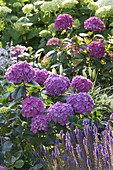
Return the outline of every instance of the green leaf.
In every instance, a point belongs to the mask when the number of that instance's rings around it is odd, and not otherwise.
[[[20,99],[21,97],[25,95],[26,91],[26,90],[25,86],[21,86],[23,87],[17,87],[12,93],[12,97],[16,100]]]
[[[13,145],[14,144],[10,141],[6,141],[3,145],[2,148],[2,150],[6,152],[6,151],[10,151]]]
[[[21,160],[16,161],[15,165],[13,166],[18,169],[19,169],[23,167],[24,163],[24,161],[20,159]]]

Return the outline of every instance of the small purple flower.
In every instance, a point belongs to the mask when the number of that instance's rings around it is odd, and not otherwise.
[[[71,28],[74,22],[74,21],[71,15],[67,14],[60,14],[55,20],[54,25],[55,23],[55,29],[57,30],[61,29],[60,30],[66,29],[67,30],[69,28]]]
[[[52,74],[50,75],[49,75],[44,84],[45,88],[48,93],[52,95],[57,96],[64,93],[69,87],[70,85],[70,80],[66,77],[56,74]]]
[[[19,45],[15,45],[17,46],[11,47],[10,51],[11,55],[11,57],[17,57],[22,54],[25,52],[23,51],[27,51],[27,48],[25,46]]]
[[[104,22],[99,18],[94,16],[92,17],[91,17],[88,19],[84,21],[84,27],[86,30],[90,30],[94,32],[97,32],[95,31],[100,32],[105,28],[105,26]]]
[[[11,66],[9,68],[5,75],[6,79],[11,82],[16,83],[22,83],[22,81],[26,81],[24,82],[29,83],[32,79],[33,81],[34,73],[35,73],[33,69],[30,65],[30,64],[25,61],[23,62],[19,62],[15,64],[14,64]]]
[[[38,98],[34,97],[35,96],[31,96],[26,98],[25,98],[22,103],[22,107],[21,111],[23,116],[26,117],[33,117],[37,115],[45,113],[44,112],[44,102]]]
[[[30,131],[35,134],[40,131],[47,131],[48,129],[48,123],[46,115],[38,115],[34,117],[33,117],[31,121],[31,126]]]
[[[46,44],[46,46],[54,45],[59,46],[60,44],[60,39],[58,38],[54,37],[50,39],[49,39]]]
[[[35,68],[34,71],[35,71],[34,80],[35,81],[39,84],[41,85],[44,84],[44,83],[49,75],[49,72],[45,69],[41,69]]]
[[[6,55],[4,56],[8,56],[8,52],[3,48],[0,48],[0,57]]]
[[[77,94],[72,94],[68,96],[67,101],[67,103],[71,105],[73,107],[74,111],[78,113],[85,114],[86,112],[91,113],[92,110],[94,105],[94,102],[91,96],[84,92],[81,92]]]
[[[92,88],[92,84],[93,84],[90,80],[82,76],[77,76],[73,78],[70,86],[75,90],[79,91],[80,92],[87,92]]]
[[[67,117],[68,119],[68,116],[73,114],[73,110],[70,104],[58,102],[52,105],[52,106],[48,108],[47,115],[49,123],[51,120],[52,120],[56,122],[57,122],[63,126],[66,125],[67,121],[68,123]]]
[[[95,41],[93,41],[89,44],[88,45],[88,50],[90,51],[91,55],[95,57],[96,58],[102,58],[104,56],[104,52],[105,48],[103,43]]]
[[[0,166],[0,170],[5,170],[5,167],[1,165]]]

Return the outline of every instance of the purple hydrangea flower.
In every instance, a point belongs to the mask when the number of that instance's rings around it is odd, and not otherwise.
[[[26,81],[24,82],[29,83],[32,79],[33,81],[34,73],[35,73],[33,69],[30,65],[30,64],[25,61],[23,62],[19,62],[15,64],[14,64],[10,67],[9,68],[5,75],[6,79],[11,82],[17,83],[21,83],[22,81]]]
[[[54,37],[50,39],[49,39],[46,44],[46,46],[54,45],[59,46],[60,44],[60,39],[58,38]]]
[[[74,22],[74,21],[71,15],[67,14],[60,14],[55,20],[54,25],[55,23],[55,29],[57,30],[61,29],[60,30],[64,29],[68,30],[66,29],[71,28]]]
[[[94,16],[92,17],[91,17],[88,19],[84,21],[84,27],[86,30],[90,30],[94,32],[96,31],[100,32],[105,28],[105,24],[104,23],[100,18]]]
[[[22,116],[25,117],[35,117],[33,116],[39,115],[44,113],[44,103],[41,99],[40,101],[40,98],[37,98],[33,96],[31,96],[26,98],[25,98],[22,103],[22,110],[21,108]]]
[[[93,84],[90,80],[82,76],[77,76],[73,78],[70,86],[75,90],[79,91],[80,92],[87,92],[92,88],[92,84]]]
[[[37,116],[32,118],[30,131],[35,134],[40,131],[47,131],[48,129],[48,123],[46,115],[37,115]]]
[[[50,75],[49,75],[44,84],[45,88],[48,93],[52,95],[57,96],[64,93],[69,87],[70,85],[70,80],[66,77],[56,74],[52,74]]]
[[[48,120],[49,121],[53,120],[53,121],[57,122],[63,126],[68,122],[67,118],[68,116],[73,114],[73,109],[70,104],[58,102],[52,105],[52,106],[48,108],[47,114]]]
[[[49,72],[45,69],[41,69],[41,70],[37,68],[35,68],[34,71],[35,71],[34,80],[35,81],[39,84],[42,84],[40,85],[44,84],[44,83],[49,75]]]
[[[95,41],[93,41],[89,44],[88,45],[88,50],[90,51],[91,55],[92,55],[96,58],[100,58],[104,56],[104,52],[105,48],[103,43]]]
[[[17,46],[11,47],[10,52],[12,57],[17,57],[22,54],[25,52],[23,51],[27,51],[27,48],[25,46],[19,45],[15,45]]]
[[[78,113],[85,114],[86,112],[91,113],[92,110],[94,105],[94,101],[93,101],[92,97],[85,92],[81,92],[77,94],[72,94],[68,96],[67,101],[67,103],[71,105],[73,107],[74,111]]]

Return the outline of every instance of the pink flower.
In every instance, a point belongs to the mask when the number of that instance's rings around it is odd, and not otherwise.
[[[110,120],[113,120],[113,112],[110,116]]]
[[[59,46],[60,45],[60,41],[59,38],[54,37],[54,38],[49,39],[46,44],[46,46],[54,45]]]
[[[28,49],[24,46],[20,45],[17,45],[13,47],[12,46],[10,50],[12,58],[13,57],[17,57],[23,53],[25,53],[23,52],[27,50]]]
[[[5,170],[5,167],[1,165],[0,166],[0,170]]]

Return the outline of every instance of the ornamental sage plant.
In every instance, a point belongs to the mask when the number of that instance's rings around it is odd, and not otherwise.
[[[94,102],[91,96],[85,92],[81,92],[77,94],[71,94],[67,97],[66,102],[67,100],[67,103],[71,105],[74,111],[74,112],[83,114],[83,115],[87,113],[91,113],[93,109],[94,103]]]
[[[39,100],[41,99],[33,96],[31,96],[26,98],[25,98],[22,103],[22,107],[21,112],[23,117],[33,117],[44,113],[44,102],[41,100]]]
[[[70,28],[71,28],[74,23],[74,21],[71,15],[67,14],[60,14],[55,20],[54,25],[55,23],[55,29],[57,30],[61,30],[66,29],[66,30]]]
[[[104,22],[99,18],[94,16],[92,17],[91,17],[88,19],[84,21],[84,28],[87,30],[95,32],[102,32],[100,31],[104,30],[105,26]]]
[[[110,127],[109,122],[106,126],[104,130],[99,134],[98,133],[98,126],[95,122],[95,124],[84,121],[83,123],[84,125],[84,129],[82,132],[77,126],[75,129],[73,125],[70,126],[70,130],[66,132],[66,135],[61,129],[58,140],[56,138],[56,142],[52,151],[46,147],[42,145],[40,147],[40,151],[43,155],[42,160],[41,158],[39,154],[38,154],[35,149],[35,153],[34,153],[36,157],[44,167],[48,170],[55,170],[59,169],[64,170],[113,170],[113,132],[111,128]]]
[[[104,56],[105,52],[105,47],[103,43],[99,41],[97,42],[98,41],[93,41],[89,44],[88,45],[88,49],[90,53],[90,54],[96,58],[102,58]]]
[[[45,91],[46,89],[47,93],[52,94],[50,95],[57,96],[62,94],[69,88],[70,84],[70,81],[67,77],[56,74],[50,74],[44,83]]]
[[[73,78],[71,83],[70,86],[71,87],[75,90],[79,91],[80,92],[89,92],[87,91],[91,90],[93,83],[91,82],[92,81],[87,78],[82,76],[77,75],[79,76],[77,76]]]
[[[30,64],[25,61],[21,62],[19,62],[10,66],[8,70],[5,74],[6,79],[10,82],[16,83],[18,84],[23,82],[24,81],[25,83],[29,83],[32,79],[33,81],[33,79],[35,72]]]

